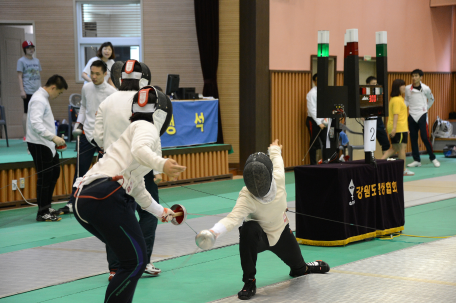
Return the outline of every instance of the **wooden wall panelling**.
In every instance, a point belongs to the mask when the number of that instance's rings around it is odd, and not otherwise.
[[[225,143],[231,144],[235,153],[228,155],[229,163],[239,163],[239,0],[219,0],[219,62],[217,76],[220,104],[223,134]]]
[[[20,178],[25,178],[25,188],[21,190],[24,196],[27,200],[32,199],[36,199],[36,187],[37,177],[35,167],[30,167],[28,168],[0,170],[0,203],[2,202],[19,201],[23,199],[19,192],[19,190],[13,191],[11,186],[6,186],[11,184],[14,179],[18,181],[18,187],[20,184]],[[74,178],[75,164],[64,164],[64,169],[61,168],[61,173],[56,185],[53,195],[66,195],[71,193],[73,177]]]
[[[309,136],[305,124],[305,120],[307,116],[307,109],[306,94],[311,88],[311,76],[310,72],[271,71],[271,123],[272,133],[271,140],[279,138],[284,146],[283,153],[285,167],[290,167],[309,163],[308,159],[304,162],[301,161],[308,149],[309,143]],[[455,73],[426,73],[423,77],[423,83],[427,84],[431,89],[435,97],[435,101],[429,112],[429,127],[430,131],[437,115],[443,119],[448,119],[448,113],[455,110],[456,106],[455,101],[455,94],[456,78]],[[388,74],[389,89],[395,78],[402,78],[407,84],[411,83],[411,77],[409,73],[398,73],[392,72]],[[343,85],[343,72],[337,72],[337,85]],[[419,145],[420,151],[425,151],[425,147],[419,138]],[[407,152],[411,152],[410,142],[407,148]],[[376,147],[381,155],[379,146]],[[379,157],[378,152],[375,156]]]

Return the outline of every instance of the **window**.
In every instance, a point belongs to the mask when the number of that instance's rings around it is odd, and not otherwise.
[[[76,71],[77,75],[76,80],[83,81],[81,75],[84,68],[88,61],[95,56],[98,49],[101,44],[108,41],[113,44],[116,56],[115,61],[125,61],[129,59],[141,60],[141,35],[142,31],[141,26],[141,5],[139,1],[107,2],[109,3],[83,1],[85,2],[76,2],[77,25],[77,66]]]

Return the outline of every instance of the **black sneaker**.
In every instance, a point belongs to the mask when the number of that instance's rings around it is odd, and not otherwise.
[[[60,210],[62,209],[56,210],[52,208],[49,208],[49,213],[53,215],[58,216],[64,214],[63,211]]]
[[[249,279],[249,280],[238,294],[238,298],[241,300],[249,300],[250,298],[256,294],[256,279]]]
[[[306,264],[308,267],[308,272],[313,273],[324,273],[329,272],[330,268],[330,266],[325,262],[321,260],[317,260],[317,261],[306,263]]]
[[[61,217],[55,215],[50,213],[44,213],[46,214],[38,215],[37,214],[36,221],[43,222],[56,222],[61,220]]]
[[[58,211],[62,212],[58,215],[73,213],[72,204],[68,204],[58,210]]]

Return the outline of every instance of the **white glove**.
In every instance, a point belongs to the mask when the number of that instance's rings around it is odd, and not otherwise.
[[[211,249],[214,245],[217,237],[214,231],[210,230],[203,230],[197,234],[195,238],[196,245],[200,248],[204,250]]]
[[[52,140],[56,145],[57,146],[62,146],[66,144],[64,139],[60,137],[56,136],[54,136]]]
[[[164,210],[161,216],[161,222],[167,222],[171,221],[174,217],[174,212],[170,209],[168,208],[164,208]]]

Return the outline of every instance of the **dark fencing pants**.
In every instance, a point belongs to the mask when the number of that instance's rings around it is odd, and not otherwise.
[[[376,137],[378,141],[382,148],[382,151],[385,151],[389,149],[390,148],[390,144],[388,136],[386,131],[385,126],[383,122],[382,117],[377,117],[377,128]]]
[[[153,250],[155,238],[155,234],[158,222],[158,220],[155,216],[148,212],[142,209],[140,205],[136,204],[136,208],[139,218],[139,225],[143,233],[146,245],[147,255],[147,259],[149,263],[150,261]],[[158,191],[158,187],[154,180],[154,174],[152,170],[144,177],[145,179],[146,190],[151,194],[155,201],[159,202]],[[109,270],[116,270],[119,266],[119,261],[112,249],[108,246],[106,247]]]
[[[322,152],[322,158],[327,160],[326,144],[327,128],[321,129],[318,124],[314,120],[314,119],[308,116],[306,121],[306,125],[310,134],[310,138],[309,147],[312,146],[309,151],[310,163],[312,165],[317,165],[316,155],[316,151],[321,148]],[[319,136],[320,140],[316,139]],[[315,140],[315,143],[312,145],[312,144]]]
[[[421,139],[425,146],[428,154],[431,161],[433,161],[436,157],[433,151],[432,145],[429,139],[428,127],[427,120],[427,112],[420,117],[417,123],[409,114],[408,119],[408,123],[410,134],[410,138],[412,150],[413,160],[420,162],[420,158],[418,142],[418,132],[420,132]]]
[[[275,254],[286,264],[290,267],[290,275],[295,276],[300,276],[305,274],[306,270],[306,266],[296,239],[288,225],[284,229],[278,242],[274,246],[270,246],[266,234],[257,221],[247,221],[239,228],[240,232],[240,238],[239,247],[241,260],[241,264],[243,271],[243,282],[246,283],[250,279],[254,279],[256,274],[256,263],[258,253],[268,250]]]
[[[122,302],[132,302],[137,282],[142,275],[148,262],[144,237],[135,215],[136,203],[132,197],[126,194],[125,190],[122,187],[109,197],[102,200],[97,200],[90,198],[84,198],[80,196],[91,196],[99,198],[107,196],[119,187],[119,183],[103,179],[95,181],[83,188],[77,203],[77,205],[72,204],[75,211],[75,217],[82,226],[112,249],[119,261],[119,266],[116,274],[108,285],[105,296],[105,303]],[[85,260],[76,260],[73,263],[84,262]],[[81,221],[81,218],[88,222]]]
[[[27,142],[28,148],[33,159],[37,173],[37,187],[36,189],[37,193],[38,215],[46,213],[51,206],[53,193],[58,179],[60,175],[60,169],[58,152],[53,156],[50,148],[44,145]]]
[[[79,163],[77,162],[73,181],[72,185],[73,185],[76,180],[78,173],[78,165],[79,167],[79,177],[83,177],[88,171],[92,163],[93,157],[95,152],[101,151],[101,149],[97,146],[92,145],[86,138],[85,134],[81,134],[79,142]],[[70,197],[70,202],[74,201],[74,194],[77,188],[72,187],[72,193]],[[99,158],[101,158],[103,154],[99,154]]]

